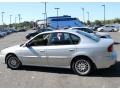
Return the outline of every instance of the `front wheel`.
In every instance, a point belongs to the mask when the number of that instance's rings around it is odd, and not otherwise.
[[[91,66],[92,66],[90,61],[88,60],[90,59],[84,58],[79,58],[77,59],[72,63],[72,67],[73,71],[79,75],[83,75],[82,76],[90,74],[92,70]]]
[[[6,59],[8,68],[15,69],[16,69],[20,68],[21,64],[20,60],[14,55],[8,55]]]

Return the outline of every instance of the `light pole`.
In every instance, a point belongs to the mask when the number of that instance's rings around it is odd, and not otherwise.
[[[21,14],[18,14],[19,20],[19,24],[21,21]]]
[[[10,15],[10,28],[11,26],[11,21],[12,15]]]
[[[17,17],[15,17],[15,25],[17,22]]]
[[[6,12],[2,12],[2,23],[4,26],[4,13]]]
[[[55,8],[57,12],[57,30],[59,28],[58,19],[58,10],[61,8]]]
[[[42,13],[44,16],[44,29],[46,26],[46,19],[45,16],[46,18],[46,13]]]
[[[17,17],[15,17],[15,27],[17,30],[17,23],[16,25]]]
[[[104,24],[105,26],[105,6],[106,8],[105,4],[103,5],[102,5],[104,8]]]
[[[85,19],[84,12],[84,8],[82,8],[83,16],[83,21],[85,24]]]
[[[45,15],[45,20],[46,22],[45,25],[47,29],[47,14],[46,5],[46,1],[45,3],[45,13],[44,11]]]
[[[10,15],[10,25],[11,23],[12,15]]]
[[[88,18],[88,22],[89,20],[89,12],[87,12]]]

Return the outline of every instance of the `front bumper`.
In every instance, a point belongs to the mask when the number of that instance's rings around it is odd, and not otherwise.
[[[5,55],[1,55],[0,53],[0,62],[5,62]]]

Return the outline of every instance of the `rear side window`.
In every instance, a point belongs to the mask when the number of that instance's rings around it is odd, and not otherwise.
[[[72,44],[78,44],[80,40],[80,37],[76,36],[77,35],[70,34],[71,40],[72,40]]]

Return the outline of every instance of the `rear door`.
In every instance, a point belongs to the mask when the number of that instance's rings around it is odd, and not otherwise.
[[[62,66],[68,66],[70,63],[71,58],[74,53],[76,52],[76,48],[75,43],[76,45],[75,41],[73,44],[73,40],[72,42],[71,37],[69,33],[62,33],[64,32],[60,33],[62,32],[58,33],[59,32],[55,33],[52,33],[51,36],[49,43],[49,45],[46,49],[47,56],[48,58],[48,62],[49,66],[59,66],[57,67]],[[78,44],[78,41],[77,42]]]

